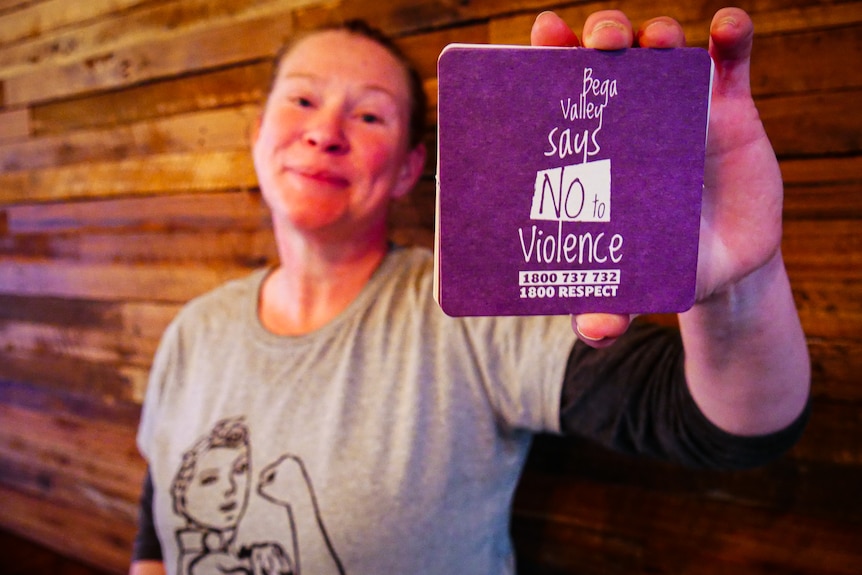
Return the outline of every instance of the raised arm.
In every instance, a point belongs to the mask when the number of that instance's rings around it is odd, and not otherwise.
[[[749,75],[753,28],[750,17],[741,9],[725,8],[715,14],[710,31],[710,50],[716,69],[710,113],[695,306],[679,317],[686,354],[685,371],[692,396],[706,417],[723,430],[740,435],[761,435],[781,429],[796,419],[804,408],[809,395],[810,367],[807,349],[780,250],[783,187],[778,164],[751,97]],[[603,10],[588,17],[580,40],[562,20],[549,11],[538,16],[530,37],[534,45],[583,46],[600,49],[619,49],[634,45],[657,48],[684,46],[682,26],[666,17],[651,19],[635,30],[623,12]],[[572,318],[575,328],[586,343],[598,347],[609,345],[628,327],[629,317],[603,314],[587,314]]]

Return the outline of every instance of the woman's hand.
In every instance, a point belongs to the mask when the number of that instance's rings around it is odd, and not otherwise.
[[[781,233],[782,181],[776,158],[761,123],[750,93],[749,69],[753,32],[752,19],[741,9],[727,8],[716,13],[710,29],[710,53],[715,65],[704,179],[705,185],[702,210],[696,292],[696,302],[703,302],[720,293],[768,263],[779,252]],[[645,21],[636,31],[624,13],[617,11],[599,11],[586,19],[580,39],[558,16],[550,12],[540,14],[531,30],[532,45],[557,46],[581,46],[604,50],[616,50],[636,45],[649,48],[668,48],[685,46],[682,26],[671,18],[660,17]],[[596,347],[609,345],[628,328],[630,316],[603,314],[583,314],[573,317],[573,325],[583,341]]]

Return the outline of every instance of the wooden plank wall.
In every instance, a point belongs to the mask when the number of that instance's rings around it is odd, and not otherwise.
[[[134,435],[148,367],[161,331],[182,303],[212,286],[274,260],[268,216],[259,198],[247,149],[248,134],[268,79],[268,57],[292,32],[349,16],[363,16],[394,35],[419,64],[434,104],[436,55],[450,41],[525,43],[535,13],[552,7],[574,22],[607,3],[552,0],[258,0],[0,0],[0,527],[121,574],[126,567],[143,465],[135,450]],[[514,531],[524,574],[752,573],[859,574],[862,549],[862,234],[862,1],[749,0],[740,3],[752,12],[758,30],[752,81],[760,109],[779,156],[787,185],[785,253],[814,361],[814,408],[809,430],[793,453],[765,468],[745,473],[705,473],[620,458],[579,442],[544,439],[537,444],[515,502]],[[393,237],[400,242],[430,245],[433,227],[433,158],[417,191],[393,211]],[[716,1],[629,0],[620,2],[634,20],[666,12],[684,22],[692,45],[703,45]]]

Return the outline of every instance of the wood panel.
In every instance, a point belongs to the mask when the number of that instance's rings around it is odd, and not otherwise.
[[[198,111],[187,114],[176,114],[166,118],[98,129],[85,129],[66,134],[33,138],[16,144],[0,146],[0,169],[5,173],[36,170],[73,164],[109,160],[119,161],[126,158],[165,153],[183,153],[205,151],[247,149],[250,143],[250,130],[259,113],[259,107],[254,104],[235,107]]]
[[[127,573],[134,530],[133,524],[127,521],[119,521],[112,515],[107,515],[84,508],[79,505],[65,505],[45,498],[28,495],[18,490],[0,485],[0,499],[4,504],[4,528],[64,554],[112,573]]]
[[[31,5],[25,5],[19,10],[0,15],[0,44],[13,43],[20,40],[35,37],[66,26],[76,24],[107,15],[119,10],[144,2],[146,0],[91,0],[87,2],[69,2],[62,0],[47,0],[47,1]]]
[[[51,573],[55,575],[106,575],[105,571],[64,556],[38,544],[5,531],[0,531],[0,571],[6,575],[31,575],[37,573]]]
[[[259,0],[252,3],[244,0],[171,0],[158,2],[126,2],[127,8],[100,18],[77,22],[75,26],[67,26],[33,36],[5,47],[0,56],[0,78],[15,76],[23,71],[48,70],[52,67],[99,56],[112,49],[133,45],[142,41],[164,40],[180,36],[190,31],[251,18],[285,9],[285,2]],[[298,6],[320,0],[292,0],[289,5]],[[27,36],[26,31],[18,30],[18,36]],[[7,20],[4,25],[11,26]]]
[[[25,109],[18,109],[5,112],[0,112],[0,143],[19,140],[24,140],[30,133],[29,111]]]
[[[3,474],[13,474],[15,469],[30,468],[30,472],[42,476],[36,484],[27,484],[28,489],[37,488],[33,494],[47,495],[49,491],[62,490],[65,502],[102,512],[107,515],[122,514],[128,522],[136,517],[136,507],[132,502],[137,498],[144,467],[136,449],[133,432],[127,426],[79,418],[66,414],[42,413],[7,405],[0,407],[0,415],[7,424],[0,433],[0,455],[13,466],[4,468]],[[25,436],[15,433],[14,429],[26,429],[30,432]]]
[[[117,161],[94,162],[65,166],[0,174],[1,197],[4,203],[17,203],[139,194],[170,193],[211,190],[246,189],[257,186],[250,155],[245,151],[240,152],[224,151],[199,154],[185,154],[181,153],[152,155],[144,158],[128,158]]]
[[[843,523],[780,509],[732,503],[722,498],[710,498],[693,494],[669,493],[603,482],[576,481],[569,477],[548,477],[531,471],[524,478],[516,505],[516,539],[532,552],[522,561],[541,565],[529,568],[528,573],[581,573],[598,575],[612,573],[731,574],[813,573],[850,575],[857,572],[855,545],[858,538],[853,519],[842,524],[844,529],[833,535],[830,529]],[[537,507],[544,513],[530,512]]]
[[[60,233],[130,229],[181,229],[192,230],[204,228],[223,229],[256,229],[269,226],[269,212],[258,193],[212,192],[205,194],[182,194],[156,198],[148,197],[128,198],[85,202],[24,205],[9,207],[4,210],[8,234]]]
[[[118,574],[126,571],[143,462],[135,452],[134,437],[149,367],[161,334],[185,301],[216,285],[276,261],[269,214],[257,191],[248,142],[271,76],[270,56],[290,33],[348,17],[363,17],[390,33],[419,67],[429,99],[428,120],[436,123],[436,59],[448,42],[526,43],[536,13],[551,8],[575,24],[611,2],[575,0],[391,0],[383,3],[360,0],[0,0],[0,502],[0,526]],[[862,523],[862,386],[862,236],[858,232],[862,211],[862,66],[862,0],[745,0],[756,26],[751,88],[779,158],[785,185],[783,250],[812,357],[812,415],[804,437],[789,454],[758,470],[727,473],[691,470],[619,456],[579,440],[539,437],[515,500],[513,529],[522,574],[846,574],[858,572]],[[434,132],[426,138],[430,159],[416,191],[394,205],[390,219],[392,240],[431,247],[434,239]],[[705,46],[710,18],[723,1],[627,0],[621,4],[634,22],[664,12],[683,22],[690,45]]]
[[[57,99],[96,90],[139,84],[145,81],[177,74],[191,67],[195,69],[209,69],[221,67],[245,60],[264,57],[273,53],[291,33],[291,28],[269,16],[243,23],[241,31],[235,24],[212,30],[207,30],[183,36],[178,40],[152,43],[143,48],[137,46],[115,50],[108,54],[86,60],[83,66],[77,63],[55,69],[46,79],[44,71],[35,71],[4,80],[4,101],[12,106]]]
[[[271,72],[270,62],[248,64],[193,76],[166,80],[156,84],[147,84],[123,90],[94,94],[85,98],[60,101],[31,108],[31,128],[35,136],[72,132],[78,129],[108,127],[150,119],[165,118],[177,114],[262,102]]]

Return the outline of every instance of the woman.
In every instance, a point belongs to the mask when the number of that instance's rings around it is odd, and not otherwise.
[[[614,447],[691,464],[734,467],[757,464],[783,452],[802,431],[808,394],[808,356],[779,250],[782,181],[747,87],[752,22],[741,10],[725,9],[716,14],[711,31],[711,52],[717,68],[710,123],[696,306],[680,318],[682,335],[640,326],[628,330],[629,317],[592,314],[573,318],[579,346],[566,318],[448,318],[433,304],[430,254],[423,250],[391,248],[387,242],[386,213],[389,201],[408,192],[418,179],[426,157],[415,118],[425,112],[414,75],[393,46],[363,25],[320,31],[298,40],[282,56],[254,139],[253,154],[263,196],[271,208],[281,264],[222,287],[188,305],[167,330],[154,364],[138,438],[154,487],[144,491],[141,529],[131,574],[161,573],[177,564],[177,538],[185,525],[171,505],[169,487],[179,470],[184,452],[222,420],[241,417],[248,425],[248,472],[258,496],[278,484],[279,498],[251,497],[226,553],[240,559],[233,568],[249,573],[513,573],[514,563],[508,532],[509,505],[534,431],[584,433]],[[632,46],[677,46],[685,42],[679,24],[667,18],[652,19],[636,32],[621,12],[594,13],[584,25],[583,45],[604,50]],[[542,13],[533,25],[532,44],[574,46],[581,42],[555,14]],[[273,476],[280,460],[293,462],[294,478]],[[314,522],[295,520],[302,507],[314,510]],[[211,549],[196,550],[203,564]]]

